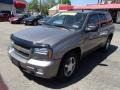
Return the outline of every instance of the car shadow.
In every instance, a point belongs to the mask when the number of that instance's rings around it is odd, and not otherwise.
[[[100,50],[98,50],[96,51],[84,58],[83,59],[80,64],[78,72],[72,77],[71,78],[69,81],[63,82],[62,83],[57,81],[55,78],[51,79],[44,79],[32,76],[26,73],[23,74],[30,80],[32,80],[37,83],[46,87],[53,89],[60,89],[66,87],[75,83],[76,83],[84,78],[89,74],[90,74],[95,67],[99,65],[99,66],[106,67],[110,65],[102,63],[101,62],[105,60],[106,60],[106,58],[112,54],[112,53],[116,51],[118,47],[114,45],[110,45],[112,46],[110,47],[108,52],[104,53],[100,52]]]

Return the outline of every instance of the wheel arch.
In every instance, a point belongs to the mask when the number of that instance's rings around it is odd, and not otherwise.
[[[80,59],[81,55],[81,48],[79,47],[75,47],[77,48],[74,48],[66,52],[62,57],[62,59],[69,53],[73,52],[77,54]]]
[[[113,33],[112,33],[107,37],[110,38],[111,41],[113,37]]]

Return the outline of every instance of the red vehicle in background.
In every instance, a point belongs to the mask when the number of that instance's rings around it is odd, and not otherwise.
[[[32,15],[28,14],[25,14],[21,15],[17,15],[13,17],[9,18],[9,22],[12,24],[23,24],[24,23],[24,19],[30,17]]]
[[[0,11],[0,22],[4,21],[8,21],[9,19],[10,18],[14,16],[11,12],[12,11]]]

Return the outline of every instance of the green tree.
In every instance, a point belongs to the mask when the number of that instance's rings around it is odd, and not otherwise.
[[[48,12],[49,8],[53,7],[56,3],[55,1],[57,0],[32,0],[29,4],[29,10],[32,11],[38,11],[45,15],[48,15]],[[41,2],[41,3],[40,4],[40,2]]]
[[[58,3],[61,4],[66,4],[71,5],[71,1],[69,0],[58,0]]]
[[[42,11],[42,14],[47,15],[48,15],[48,12],[49,8],[53,7],[56,3],[55,0],[41,0],[41,9],[40,10]],[[40,6],[38,7],[40,8]]]
[[[54,6],[56,4],[55,0],[48,0],[48,3],[50,7]]]
[[[29,10],[33,10],[38,11],[38,0],[32,0],[29,4]]]

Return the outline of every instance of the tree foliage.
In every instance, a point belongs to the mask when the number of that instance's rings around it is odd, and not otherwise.
[[[57,0],[41,0],[41,4],[40,5],[40,0],[32,0],[29,4],[29,10],[32,11],[37,11],[38,12],[39,11],[40,12],[41,10],[42,14],[46,14],[44,15],[48,14],[48,12],[49,8],[53,7],[56,3],[55,1]]]
[[[32,0],[29,4],[29,10],[39,11],[38,10],[38,0]]]
[[[55,0],[48,0],[48,5],[49,3],[50,7],[54,6],[56,4]]]
[[[69,0],[58,0],[58,3],[61,4],[66,4],[71,5],[71,1]]]

